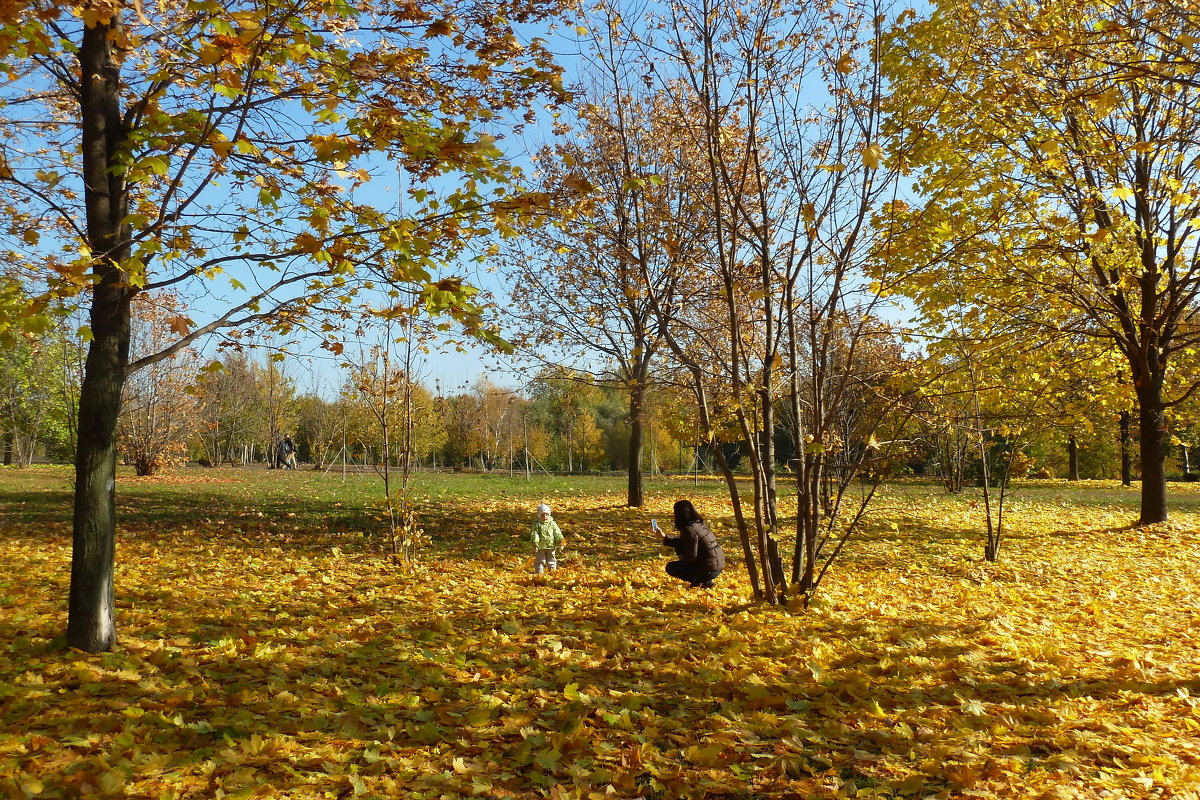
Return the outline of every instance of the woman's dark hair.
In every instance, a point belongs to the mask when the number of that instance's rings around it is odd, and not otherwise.
[[[696,510],[691,502],[687,500],[680,500],[675,502],[673,511],[674,515],[674,527],[678,530],[682,530],[692,523],[698,522],[703,523],[704,521],[702,517]]]

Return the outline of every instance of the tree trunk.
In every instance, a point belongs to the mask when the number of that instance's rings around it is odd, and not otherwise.
[[[128,341],[128,318],[126,314],[123,333],[118,318],[97,329],[96,318],[104,305],[113,308],[128,304],[113,296],[121,293],[98,285],[93,303],[93,342],[90,346],[80,399],[80,436],[77,449],[71,580],[67,637],[69,645],[88,652],[101,652],[111,649],[116,639],[114,604],[116,428]],[[110,295],[102,302],[101,293]]]
[[[21,435],[16,438],[17,444],[16,453],[18,466],[24,468],[31,466],[36,453],[37,441],[33,436],[27,435]]]
[[[574,468],[573,453],[573,425],[568,421],[566,438],[567,444],[567,465],[569,474],[573,474],[575,470]]]
[[[1127,411],[1120,414],[1120,436],[1121,470],[1122,485],[1130,486],[1132,482],[1132,461],[1130,447],[1131,414]]]
[[[776,475],[775,425],[774,394],[770,371],[765,369],[762,377],[764,389],[760,392],[760,401],[762,405],[761,420],[760,455],[764,486],[765,508],[767,515],[766,523],[772,536],[778,532],[778,497]]]
[[[1141,512],[1139,525],[1147,525],[1165,521],[1168,516],[1165,479],[1165,461],[1166,449],[1165,436],[1166,424],[1160,390],[1152,387],[1145,391],[1139,391],[1139,418],[1141,477]]]
[[[119,110],[119,63],[110,43],[119,40],[119,18],[85,29],[79,55],[81,70],[81,134],[88,244],[96,259],[90,318],[92,335],[81,387],[73,530],[73,546],[67,644],[92,653],[111,649],[116,639],[114,598],[116,426],[129,352],[131,286],[120,265],[128,251],[128,237],[123,235],[120,222],[127,214],[127,197],[122,179],[108,170],[125,141]]]
[[[661,471],[657,454],[657,437],[655,432],[653,418],[648,422],[648,430],[650,442],[649,465],[649,471],[651,476],[655,476],[659,475]]]
[[[628,480],[627,507],[641,508],[644,504],[644,493],[642,463],[644,444],[643,419],[644,413],[644,384],[636,379],[630,393],[630,434],[628,450]]]
[[[1068,475],[1068,481],[1079,481],[1078,452],[1078,447],[1077,440],[1074,434],[1070,434],[1068,440],[1068,456],[1069,460]]]
[[[819,529],[820,508],[816,486],[820,481],[820,458],[804,451],[804,440],[800,437],[798,450],[796,484],[797,488],[797,520],[792,572],[792,581],[803,595],[812,592],[816,572],[815,568],[817,533]]]
[[[756,597],[762,599],[768,595],[761,585],[758,569],[741,503],[737,482],[719,441],[713,439],[714,453],[728,489],[745,561],[752,588]],[[770,580],[768,575],[765,580]],[[773,597],[773,587],[771,591]]]

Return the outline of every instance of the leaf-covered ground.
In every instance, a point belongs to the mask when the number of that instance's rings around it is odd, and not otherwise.
[[[754,605],[740,563],[711,591],[689,590],[661,573],[666,556],[647,534],[648,518],[667,521],[672,500],[687,495],[713,520],[731,555],[737,551],[719,484],[653,483],[647,510],[625,510],[619,481],[444,477],[419,485],[429,543],[414,567],[399,570],[382,558],[363,504],[378,484],[366,476],[188,470],[174,478],[120,481],[119,648],[98,656],[61,648],[69,559],[69,475],[60,469],[0,470],[0,789],[10,797],[553,798],[1098,797],[1193,797],[1200,788],[1200,579],[1200,493],[1173,484],[1173,521],[1150,529],[1131,529],[1137,493],[1109,484],[1039,483],[1019,493],[999,564],[982,562],[981,509],[918,484],[886,487],[869,530],[834,568],[817,606],[804,612]],[[569,540],[561,570],[546,579],[529,576],[524,535],[537,501],[550,501]]]

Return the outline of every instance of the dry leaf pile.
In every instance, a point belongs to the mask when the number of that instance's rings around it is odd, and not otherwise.
[[[981,512],[966,498],[946,498],[933,489],[889,488],[866,535],[853,544],[815,605],[806,611],[754,605],[739,563],[710,591],[690,590],[661,573],[666,556],[648,535],[648,518],[667,520],[675,493],[654,490],[645,511],[622,509],[619,495],[584,486],[554,502],[568,541],[562,568],[550,576],[530,576],[524,538],[531,517],[528,497],[453,500],[446,494],[423,517],[434,544],[421,562],[397,568],[335,525],[312,531],[302,517],[244,515],[176,529],[136,517],[155,489],[121,498],[128,518],[119,542],[119,648],[93,657],[52,643],[64,627],[70,528],[34,513],[0,524],[0,789],[10,797],[263,798],[405,797],[700,798],[965,797],[1046,798],[1194,797],[1200,789],[1200,614],[1197,570],[1200,518],[1190,511],[1151,529],[1131,529],[1128,505],[1076,504],[1064,483],[1060,500],[1017,501],[999,564],[982,562]],[[718,494],[702,503],[732,555],[737,549]],[[469,553],[454,547],[467,540],[488,544]]]

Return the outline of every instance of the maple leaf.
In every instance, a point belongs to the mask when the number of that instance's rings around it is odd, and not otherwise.
[[[877,143],[871,143],[863,148],[862,155],[863,164],[870,169],[877,169],[880,165],[884,156],[883,148]]]
[[[193,324],[191,319],[183,315],[175,315],[166,320],[170,330],[178,335],[186,335],[190,330]]]

